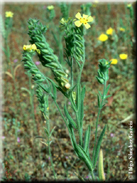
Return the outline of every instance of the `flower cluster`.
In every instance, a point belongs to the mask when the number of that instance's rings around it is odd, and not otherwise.
[[[119,55],[120,59],[122,60],[126,60],[128,57],[128,55],[123,53]],[[115,58],[114,58],[110,60],[111,64],[117,64],[118,62],[119,61]]]

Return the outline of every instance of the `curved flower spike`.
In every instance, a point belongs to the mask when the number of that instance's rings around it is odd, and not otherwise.
[[[83,24],[84,25],[86,29],[90,28],[90,24],[89,26],[88,22],[93,22],[93,20],[94,20],[92,16],[90,16],[83,14],[83,18],[79,12],[74,16],[79,20],[77,20],[74,22],[77,27],[79,27]]]

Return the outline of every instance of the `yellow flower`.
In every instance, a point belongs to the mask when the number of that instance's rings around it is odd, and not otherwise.
[[[5,12],[5,17],[11,17],[12,18],[14,13],[10,12],[12,11],[9,11]]]
[[[90,16],[83,14],[83,18],[79,12],[74,16],[79,20],[77,20],[74,22],[77,27],[80,27],[83,23],[86,29],[90,28],[90,24],[89,26],[88,22],[93,22],[94,18],[91,16]]]
[[[60,21],[61,24],[64,24],[68,22],[68,20],[65,20],[63,17]]]
[[[98,38],[99,40],[103,42],[107,40],[108,38],[108,36],[107,35],[102,33]]]
[[[23,46],[23,50],[28,51],[29,51],[33,50],[38,52],[39,54],[40,50],[38,50],[35,44],[32,45],[25,45]]]
[[[118,62],[118,60],[116,59],[111,59],[110,62],[111,60],[111,64],[117,64]]]
[[[114,30],[110,27],[111,28],[107,29],[106,34],[111,35],[112,35]]]
[[[122,32],[125,32],[125,29],[124,28],[120,28],[118,29]]]
[[[127,4],[127,8],[130,8],[132,5],[133,4]]]
[[[23,48],[23,50],[27,51],[31,51],[32,50],[32,46],[30,45],[24,45]]]
[[[120,54],[119,56],[121,60],[126,60],[128,56],[127,54]]]
[[[55,9],[54,8],[54,6],[52,5],[50,5],[46,8],[49,10]]]

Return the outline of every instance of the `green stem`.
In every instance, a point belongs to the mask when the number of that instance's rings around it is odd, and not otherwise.
[[[30,97],[30,101],[31,109],[31,113],[33,120],[34,125],[35,124],[35,120],[34,109],[33,96],[33,89],[31,87],[31,83],[32,85],[31,80],[31,75],[29,73],[29,83]]]
[[[53,162],[52,157],[50,145],[50,135],[48,135],[48,146],[50,161],[51,159],[51,164],[54,176],[55,180],[57,179],[55,171]],[[48,134],[50,134],[50,125],[49,120],[49,116],[48,114],[48,119],[46,119],[47,124]]]
[[[84,40],[84,36],[83,38],[83,56],[82,65],[80,69],[80,73],[78,77],[78,81],[77,81],[79,86],[80,86],[81,78],[82,73],[85,61],[85,49]],[[83,126],[80,126],[80,122],[78,122],[79,118],[78,117],[78,112],[77,110],[76,115],[78,127],[79,136],[80,140],[79,138],[79,143],[82,147],[83,144],[82,139],[83,130]]]
[[[73,58],[71,58],[71,84],[73,88]]]
[[[54,99],[54,102],[60,113],[60,114],[62,117],[67,127],[68,127],[67,122],[66,124],[66,120],[58,105],[56,101]]]
[[[93,171],[91,171],[91,175],[93,180],[95,180],[95,177]]]
[[[95,138],[93,152],[93,160],[95,156],[96,143],[97,139],[97,136],[98,126],[99,118],[100,114],[103,107],[104,99],[106,87],[106,82],[105,80],[103,92],[103,94],[102,98],[103,96],[100,107],[98,111],[96,122],[96,127],[95,134]]]

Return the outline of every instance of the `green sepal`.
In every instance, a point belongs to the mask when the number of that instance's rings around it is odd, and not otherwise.
[[[40,49],[41,54],[48,54],[49,52],[49,50],[45,48],[46,49]]]

